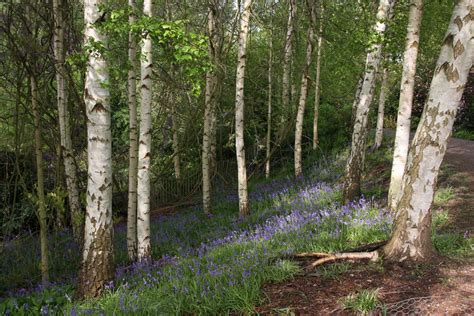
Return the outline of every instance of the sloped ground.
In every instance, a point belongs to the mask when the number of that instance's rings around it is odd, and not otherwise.
[[[376,291],[381,308],[374,310],[372,314],[405,315],[474,315],[474,267],[473,248],[468,256],[451,258],[441,256],[437,262],[430,266],[407,267],[395,266],[384,267],[379,264],[345,264],[340,268],[333,266],[328,266],[308,275],[300,275],[290,281],[278,284],[267,284],[263,289],[267,298],[265,303],[256,309],[258,313],[266,315],[326,315],[330,314],[343,315],[358,314],[352,310],[345,309],[343,302],[349,295],[362,292],[363,290]],[[439,182],[439,194],[433,209],[438,213],[447,212],[446,220],[439,229],[440,233],[464,235],[466,239],[474,233],[474,141],[450,139]],[[386,174],[390,167],[386,165],[375,166],[378,174]],[[381,186],[388,181],[378,178],[370,180]]]

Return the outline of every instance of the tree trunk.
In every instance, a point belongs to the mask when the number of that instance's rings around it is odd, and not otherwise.
[[[365,157],[369,108],[373,97],[376,75],[381,59],[382,45],[382,41],[380,40],[370,47],[367,57],[364,78],[362,86],[358,100],[352,137],[351,152],[346,165],[345,178],[343,192],[343,198],[345,203],[350,202],[360,194],[360,187],[361,175],[363,170]],[[394,0],[380,0],[377,15],[377,21],[374,30],[377,37],[383,37],[386,29],[386,21],[390,16],[390,12],[394,4]]]
[[[266,146],[265,169],[265,173],[267,180],[270,176],[270,171],[271,163],[270,165],[271,153],[271,147],[272,125],[272,102],[273,86],[272,82],[273,70],[273,29],[272,31],[273,24],[271,19],[269,42],[269,47],[268,70],[268,99],[267,122],[267,129]]]
[[[472,66],[474,62],[474,25],[473,4],[472,0],[460,0],[455,7],[434,73],[429,95],[416,133],[409,152],[406,170],[402,179],[402,189],[396,205],[397,214],[391,239],[385,247],[384,251],[387,259],[393,261],[425,262],[429,260],[433,253],[431,237],[431,209],[438,172],[446,150],[448,139],[451,133],[457,110]]]
[[[48,243],[47,235],[48,235],[47,219],[45,198],[44,185],[43,160],[40,114],[38,100],[38,96],[36,80],[35,76],[31,76],[30,81],[31,87],[32,107],[34,119],[35,137],[35,153],[36,159],[37,181],[37,188],[38,208],[37,215],[39,220],[40,232],[40,239],[41,259],[40,268],[42,279],[42,283],[45,287],[49,282],[49,276]]]
[[[129,260],[133,262],[137,259],[137,184],[138,162],[137,156],[138,152],[137,116],[136,80],[137,56],[137,44],[132,31],[129,36],[128,58],[129,58],[128,85],[129,126],[129,149],[128,200],[127,231],[127,247]],[[131,11],[129,17],[129,25],[135,24],[136,19],[135,13],[136,7],[136,0],[129,0],[129,8]]]
[[[114,278],[113,226],[112,217],[112,157],[111,118],[108,85],[109,77],[106,60],[99,52],[89,53],[84,93],[87,114],[88,148],[88,176],[86,217],[85,218],[83,254],[76,295],[78,298],[95,297],[101,294],[107,282]],[[107,37],[95,27],[95,23],[102,18],[103,14],[100,9],[106,2],[98,0],[86,0],[84,6],[85,36],[86,40],[98,43],[105,43]]]
[[[375,140],[373,147],[374,150],[377,150],[381,146],[383,139],[384,115],[385,109],[385,105],[388,92],[389,77],[389,73],[388,69],[384,66],[382,77],[382,81],[380,91],[377,120]]]
[[[64,9],[62,0],[53,0],[53,7],[55,23],[54,42],[54,49],[56,73],[57,93],[57,102],[59,117],[60,136],[61,142],[61,148],[64,165],[64,170],[66,177],[66,185],[68,193],[68,199],[71,212],[71,221],[74,238],[81,245],[83,237],[84,215],[80,205],[77,175],[77,171],[75,161],[75,157],[72,144],[69,112],[67,108],[67,94],[66,73],[64,53],[64,33],[65,25],[63,15]]]
[[[412,0],[410,8],[406,43],[402,76],[401,81],[401,89],[397,121],[397,126],[394,147],[394,152],[388,201],[389,208],[394,209],[397,197],[401,189],[401,183],[407,160],[409,144],[411,115],[413,99],[416,69],[420,32],[420,26],[422,18],[423,0]]]
[[[308,92],[309,71],[312,59],[314,43],[314,33],[315,19],[314,4],[309,0],[310,22],[307,33],[307,45],[305,63],[301,81],[299,105],[297,111],[295,131],[295,141],[294,154],[295,174],[296,177],[302,176],[302,135],[303,131],[304,115]]]
[[[289,114],[292,113],[290,105],[290,96],[291,86],[290,81],[291,77],[290,73],[290,69],[292,57],[292,42],[294,31],[294,20],[296,13],[296,8],[297,8],[295,0],[288,0],[289,9],[288,10],[288,14],[287,31],[284,44],[283,68],[282,87],[282,103],[283,113]],[[283,122],[287,119],[286,114],[282,118]]]
[[[150,224],[150,171],[151,149],[151,135],[152,121],[151,112],[152,90],[152,46],[151,37],[148,33],[142,42],[141,77],[141,97],[140,126],[139,141],[138,164],[137,201],[137,249],[138,260],[142,261],[151,259]],[[145,0],[143,11],[144,15],[152,17],[152,0]]]
[[[172,135],[173,145],[173,160],[175,175],[175,179],[180,181],[181,177],[181,166],[179,136],[179,130],[178,119],[176,109],[176,102],[177,100],[173,98],[174,99],[172,103],[171,110],[171,115],[172,131],[173,137]]]
[[[249,213],[249,205],[247,187],[247,178],[245,153],[244,136],[244,84],[246,61],[246,53],[248,33],[252,0],[245,0],[243,6],[244,4],[243,12],[241,16],[241,20],[239,40],[238,51],[236,82],[235,120],[236,119],[235,127],[236,137],[236,151],[238,171],[238,184],[239,206],[239,215],[241,218],[246,217]]]
[[[323,37],[322,38],[323,30],[323,26],[324,8],[322,0],[320,6],[320,14],[319,29],[317,51],[316,68],[315,91],[314,113],[313,124],[313,150],[316,150],[318,146],[318,122],[319,118],[320,96],[321,92],[320,85],[320,76],[322,51]]]

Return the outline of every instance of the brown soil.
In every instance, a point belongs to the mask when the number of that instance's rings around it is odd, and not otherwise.
[[[407,267],[392,265],[383,267],[377,264],[353,263],[348,271],[340,275],[336,275],[331,278],[324,277],[316,272],[309,275],[300,275],[289,281],[277,284],[267,284],[262,288],[266,299],[264,304],[255,309],[258,314],[269,315],[355,315],[355,311],[345,310],[341,302],[349,295],[364,290],[378,290],[378,299],[385,305],[386,311],[379,310],[372,313],[376,315],[385,313],[389,315],[474,315],[474,263],[472,259],[456,260],[444,258],[429,266]],[[440,208],[449,210],[450,219],[443,230],[472,234],[474,230],[474,142],[460,139],[450,139],[439,183],[440,187],[451,186],[454,190],[455,198],[447,202],[434,205],[435,210]]]

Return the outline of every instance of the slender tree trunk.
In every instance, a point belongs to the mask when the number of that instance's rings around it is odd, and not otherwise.
[[[397,119],[397,126],[394,147],[394,153],[389,191],[388,203],[390,208],[394,209],[397,197],[401,188],[401,183],[407,160],[408,154],[410,131],[411,114],[413,99],[416,69],[420,32],[420,27],[422,18],[423,0],[412,0],[410,8],[407,37],[404,56],[404,60],[401,84],[401,90],[399,102],[399,107]]]
[[[128,200],[127,231],[127,247],[129,260],[133,262],[137,259],[137,184],[138,160],[137,156],[138,152],[137,114],[136,80],[137,58],[137,44],[132,31],[129,36],[128,58],[129,58],[128,85],[129,126],[129,151]],[[135,24],[136,19],[136,0],[129,0],[128,6],[131,11],[129,17],[129,25]]]
[[[35,134],[35,151],[37,175],[37,185],[38,207],[37,215],[39,220],[40,232],[40,238],[41,260],[40,267],[42,279],[42,283],[45,287],[49,282],[49,278],[48,241],[47,237],[48,233],[46,208],[45,199],[44,184],[43,161],[42,141],[41,132],[41,118],[38,101],[38,96],[36,79],[33,75],[30,79],[31,89],[32,105],[34,120]]]
[[[297,5],[296,4],[296,0],[288,0],[289,9],[288,10],[288,14],[287,31],[284,44],[283,68],[282,87],[282,106],[284,113],[290,114],[292,112],[290,106],[291,78],[290,71],[292,56],[293,49],[292,48],[292,41],[294,34],[294,17],[295,19]],[[284,116],[282,120],[286,120],[287,116]]]
[[[309,71],[312,59],[314,43],[314,33],[315,19],[314,4],[312,4],[312,1],[309,1],[310,18],[311,22],[307,32],[307,44],[305,64],[301,81],[299,105],[298,106],[296,121],[295,132],[294,165],[295,163],[295,176],[297,177],[302,176],[302,144],[301,146],[302,139],[304,116],[308,92]]]
[[[252,1],[250,0],[245,0],[244,3],[243,12],[241,16],[241,20],[239,40],[238,51],[236,86],[235,117],[236,121],[235,125],[236,135],[236,151],[238,171],[238,184],[239,206],[239,215],[241,218],[246,217],[249,213],[249,206],[247,186],[247,179],[245,150],[244,139],[244,85],[246,61],[246,54],[249,24]]]
[[[356,114],[357,110],[357,105],[358,107],[361,92],[363,83],[364,81],[364,77],[361,77],[358,81],[356,88],[356,92],[355,96],[351,109],[351,128],[352,128],[351,132],[352,134],[355,123]]]
[[[318,122],[319,118],[320,96],[321,92],[320,85],[320,76],[322,51],[323,37],[322,38],[323,30],[323,26],[324,8],[322,0],[320,6],[320,14],[319,29],[317,51],[316,68],[315,91],[314,113],[313,124],[313,150],[316,150],[318,146]]]
[[[433,77],[428,98],[416,133],[409,152],[406,171],[402,179],[402,189],[396,205],[397,214],[394,229],[390,240],[384,249],[387,260],[398,261],[424,262],[429,260],[433,253],[431,237],[431,209],[438,172],[446,150],[448,139],[451,133],[457,110],[466,85],[470,70],[474,62],[474,4],[472,0],[460,0],[455,7],[441,51]]]
[[[76,294],[77,298],[90,297],[95,297],[101,294],[107,282],[114,278],[113,226],[112,217],[112,153],[111,130],[111,117],[109,101],[109,92],[107,86],[109,79],[107,64],[104,57],[99,52],[89,53],[84,93],[88,121],[87,125],[88,135],[88,172],[87,203],[83,252],[81,268],[78,279],[78,285]],[[106,2],[98,0],[85,0],[84,5],[85,37],[87,41],[92,41],[103,44],[106,40],[106,36],[95,27],[95,23],[102,18],[103,14],[100,9]]]
[[[75,240],[81,245],[84,233],[83,229],[84,225],[84,213],[81,208],[79,197],[77,174],[71,135],[69,112],[67,108],[67,90],[66,73],[64,51],[64,35],[65,25],[63,15],[64,9],[63,0],[53,0],[53,7],[55,23],[54,42],[54,50],[56,71],[57,93],[57,102],[59,117],[59,121],[61,144],[61,148],[64,165],[64,170],[66,177],[66,183],[68,194],[69,205],[71,212],[71,223]]]
[[[141,108],[139,141],[138,164],[137,201],[137,234],[138,250],[137,254],[140,261],[151,259],[150,224],[150,171],[151,149],[151,135],[152,121],[151,112],[152,90],[152,46],[151,37],[148,33],[142,42],[141,78]],[[152,0],[145,0],[143,12],[147,17],[152,17]]]
[[[364,78],[358,101],[352,137],[351,152],[346,165],[345,178],[343,192],[344,202],[349,202],[360,194],[360,185],[361,177],[364,165],[366,147],[367,131],[369,108],[373,97],[376,75],[381,60],[382,42],[378,40],[369,50],[367,57]],[[386,19],[388,19],[395,0],[380,0],[377,15],[377,21],[374,30],[378,37],[383,37],[386,29]]]
[[[271,147],[272,125],[272,102],[273,86],[272,82],[273,70],[273,32],[272,28],[273,24],[271,21],[270,30],[269,47],[268,70],[268,99],[267,122],[267,127],[266,148],[265,173],[267,180],[270,176],[270,172],[271,162],[270,163],[271,155]]]
[[[180,181],[181,177],[181,157],[180,150],[179,135],[179,131],[178,118],[176,110],[176,101],[175,99],[172,103],[171,113],[172,131],[173,137],[172,135],[173,143],[173,160],[175,175],[175,179]]]
[[[382,80],[379,99],[378,110],[376,130],[375,140],[374,144],[373,149],[376,150],[381,146],[383,138],[384,119],[385,105],[388,92],[389,77],[389,73],[388,68],[384,67],[382,76]]]

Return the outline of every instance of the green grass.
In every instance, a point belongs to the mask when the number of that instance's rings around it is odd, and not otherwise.
[[[451,186],[446,186],[448,187],[440,188],[435,192],[434,202],[438,204],[447,202],[455,197],[455,191],[453,187]]]
[[[363,315],[367,315],[378,307],[380,306],[380,302],[378,298],[379,290],[377,289],[369,290],[365,289],[358,292],[349,295],[343,299],[342,303],[345,309],[348,309]]]

